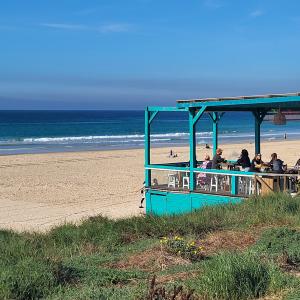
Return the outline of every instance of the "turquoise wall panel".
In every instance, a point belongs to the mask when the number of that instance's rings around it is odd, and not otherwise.
[[[191,199],[189,194],[184,194],[168,193],[167,198],[167,214],[179,214],[191,212]]]
[[[153,213],[157,215],[163,215],[167,214],[167,196],[162,194],[151,194],[150,199],[151,213]]]
[[[170,215],[188,213],[205,206],[216,205],[231,203],[236,203],[240,202],[243,198],[225,196],[205,194],[195,193],[170,193],[154,191],[149,190],[146,194],[146,214],[151,213],[157,215]]]
[[[145,194],[146,208],[146,214],[148,214],[152,213],[153,209],[152,211],[151,198],[151,193],[148,191],[147,190]]]
[[[193,211],[202,207],[205,206],[217,205],[231,203],[237,203],[241,201],[242,199],[240,198],[224,196],[213,195],[201,194],[193,194],[191,195],[192,211]]]

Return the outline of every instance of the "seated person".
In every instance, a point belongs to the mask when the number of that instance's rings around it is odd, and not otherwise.
[[[296,170],[300,170],[300,159],[298,159],[293,169]]]
[[[257,154],[252,161],[251,166],[251,171],[254,172],[260,172],[262,167],[263,167],[264,163],[262,160],[262,158],[261,154]]]
[[[278,158],[277,153],[272,153],[271,156],[271,162],[270,160],[269,165],[274,173],[283,173],[283,161]]]
[[[212,163],[212,164],[211,168],[214,169],[220,169],[221,167],[221,163],[226,163],[227,161],[223,158],[222,158],[221,154],[222,156],[223,150],[219,148],[216,151],[216,153],[213,158]]]
[[[237,160],[236,165],[241,166],[244,171],[249,171],[249,170],[251,166],[249,155],[247,150],[245,149],[243,149],[241,153],[240,158]]]
[[[208,154],[206,154],[204,160],[200,166],[198,166],[202,169],[211,169],[212,163]],[[206,183],[205,181],[207,176],[207,174],[205,173],[198,173],[197,176],[197,185],[202,184],[202,185]]]

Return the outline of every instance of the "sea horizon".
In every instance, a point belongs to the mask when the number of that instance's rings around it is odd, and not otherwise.
[[[144,147],[144,110],[1,110],[0,115],[0,155],[35,153],[67,152],[128,149],[139,149]],[[153,121],[151,133],[151,143],[153,147],[164,147],[187,146],[189,137],[188,128],[188,115],[183,112],[161,113]],[[220,122],[219,131],[219,138],[220,144],[254,142],[254,120],[252,115],[248,113],[226,113]],[[289,140],[300,138],[300,133],[297,127],[297,121],[288,121],[286,126],[274,126],[271,122],[263,122],[261,137],[262,141],[273,141],[284,140],[285,134]],[[197,145],[212,144],[212,123],[208,115],[204,115],[197,124]]]

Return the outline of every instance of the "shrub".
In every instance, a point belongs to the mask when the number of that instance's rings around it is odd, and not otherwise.
[[[284,300],[299,300],[300,298],[300,290],[298,289],[299,290],[295,290],[287,294],[284,298]]]
[[[265,231],[255,245],[253,249],[259,253],[270,256],[270,257],[275,259],[284,258],[284,262],[289,264],[294,265],[300,264],[300,232],[286,227],[281,227],[277,228],[272,228]]]
[[[53,287],[56,286],[56,279],[53,273],[50,265],[42,261],[38,261],[33,258],[28,258],[20,260],[18,263],[9,267],[3,268],[0,271],[0,286],[2,286],[2,293],[5,292],[3,296],[0,293],[0,297],[11,299],[38,299],[48,295]]]
[[[150,282],[147,294],[143,296],[140,300],[190,300],[195,299],[193,295],[194,291],[192,290],[188,291],[184,291],[183,286],[174,286],[173,289],[168,289],[165,287],[158,284],[157,284],[155,275],[153,276]]]
[[[240,254],[236,253],[232,254],[228,253],[223,253],[206,262],[203,267],[203,273],[195,280],[190,281],[190,286],[196,290],[200,294],[204,295],[209,299],[221,299],[230,300],[258,298],[266,294],[269,289],[272,288],[272,281],[275,282],[281,281],[273,277],[280,275],[280,271],[275,269],[268,264],[260,261],[256,255],[248,254]]]
[[[165,237],[164,236],[161,240],[161,244],[166,247],[166,250],[173,254],[175,254],[192,261],[195,261],[203,259],[204,255],[203,254],[203,247],[201,246],[197,246],[196,242],[194,241],[189,242],[185,241],[182,237],[177,236],[169,238]]]

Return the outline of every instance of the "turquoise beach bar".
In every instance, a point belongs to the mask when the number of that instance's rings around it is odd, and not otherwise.
[[[241,171],[229,169],[224,170],[210,169],[202,169],[196,157],[196,124],[201,121],[202,115],[209,114],[212,124],[212,135],[213,155],[218,147],[218,126],[222,120],[222,116],[228,112],[248,112],[252,114],[255,127],[255,154],[260,153],[261,125],[265,117],[277,114],[288,120],[288,113],[300,113],[300,92],[292,94],[281,94],[218,98],[212,98],[185,100],[178,100],[175,107],[147,107],[145,111],[145,162],[146,212],[158,215],[167,215],[191,212],[203,206],[239,202],[243,199],[259,193],[283,190],[292,194],[297,191],[296,179],[298,175],[290,174],[258,173]],[[160,112],[179,112],[188,114],[189,130],[189,162],[184,162],[156,164],[151,164],[151,126]]]

